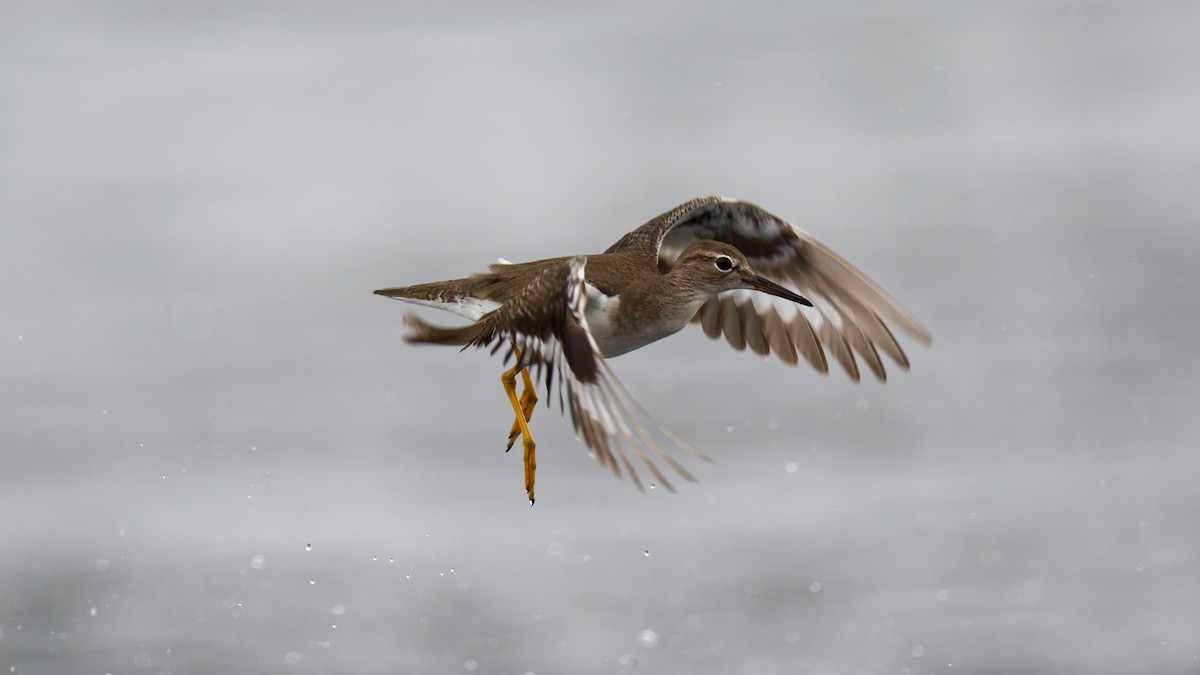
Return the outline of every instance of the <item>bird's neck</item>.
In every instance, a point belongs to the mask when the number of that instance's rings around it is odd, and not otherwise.
[[[657,274],[640,278],[621,293],[621,313],[625,323],[635,324],[656,323],[665,331],[663,336],[676,332],[686,325],[699,309],[712,295],[711,291],[698,285],[686,276],[673,270],[665,274]]]

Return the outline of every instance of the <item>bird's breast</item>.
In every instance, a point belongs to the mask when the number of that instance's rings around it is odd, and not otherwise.
[[[601,352],[608,359],[634,350],[675,333],[682,329],[695,314],[702,302],[694,306],[666,307],[656,304],[638,303],[640,311],[632,310],[627,306],[622,308],[620,296],[608,296],[588,283],[587,288],[588,297],[585,313],[589,329]]]

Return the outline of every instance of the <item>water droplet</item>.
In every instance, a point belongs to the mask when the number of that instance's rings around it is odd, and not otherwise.
[[[98,612],[98,608],[94,606],[92,606],[89,610],[89,614],[93,617],[97,616]]]
[[[390,563],[394,563],[395,561],[394,557],[389,557],[388,562]]]
[[[101,558],[96,560],[95,565],[96,569],[102,572],[110,570],[110,561],[105,558]]]
[[[301,660],[301,656],[299,652],[295,651],[290,651],[285,654],[285,661],[290,664],[296,664]]]
[[[923,656],[925,652],[923,645],[918,644],[913,647],[911,651],[912,655],[919,658]]]
[[[859,398],[854,405],[856,412],[860,414],[864,414],[868,411],[870,406],[869,401],[865,398]]]
[[[134,657],[134,665],[139,668],[146,668],[150,666],[152,662],[150,655],[144,651],[138,651]]]
[[[798,464],[793,461],[788,461],[784,466],[786,472],[790,474],[796,473],[798,469]]]
[[[777,430],[779,427],[779,421],[773,418],[768,420],[767,425],[768,430],[773,431]]]
[[[650,557],[650,553],[648,550],[644,550],[644,557]]]
[[[250,559],[250,564],[253,569],[260,570],[265,567],[265,556],[261,554],[256,554]]]
[[[801,636],[799,631],[789,631],[785,636],[784,639],[787,644],[792,645],[798,644]]]
[[[731,425],[729,426],[727,426],[725,430],[726,430],[727,433],[733,433],[734,429],[735,428]]]
[[[940,602],[946,602],[948,598],[948,591],[945,589],[941,589],[937,591],[935,598]]]
[[[310,578],[309,582],[310,584],[311,585],[315,585],[315,578]]]
[[[1144,571],[1146,566],[1144,562],[1145,561],[1138,561],[1135,566],[1135,570],[1139,572]]]
[[[819,593],[822,587],[821,582],[815,581],[810,584],[809,588],[810,592],[815,593]]]
[[[378,561],[378,556],[373,556],[372,559],[374,561]]]
[[[338,604],[333,606],[331,611],[335,615],[340,616],[346,613],[346,608],[342,605]]]
[[[307,543],[305,546],[305,550],[306,552],[310,552],[312,549],[312,547],[311,543]]]
[[[478,661],[472,658],[466,660],[463,665],[464,669],[469,671],[473,671],[477,669],[479,665]]]
[[[551,542],[547,547],[547,554],[554,556],[559,555],[561,551],[561,546],[556,542]]]
[[[935,64],[932,68],[933,72],[941,72],[941,66]]]
[[[627,669],[636,666],[638,663],[638,659],[632,654],[626,653],[618,657],[618,663],[623,667]]]
[[[647,649],[652,649],[656,647],[658,643],[658,639],[657,635],[653,630],[645,629],[638,634],[636,642],[639,647]]]

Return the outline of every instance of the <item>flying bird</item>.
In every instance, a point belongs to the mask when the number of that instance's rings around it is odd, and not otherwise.
[[[745,201],[709,196],[689,200],[629,232],[601,254],[571,256],[521,263],[500,262],[468,278],[376,290],[376,294],[452,312],[472,321],[460,327],[433,326],[411,311],[406,314],[407,342],[507,350],[501,381],[515,417],[508,435],[508,450],[521,437],[526,495],[533,505],[537,448],[528,425],[538,400],[535,380],[543,382],[547,396],[556,395],[578,433],[599,462],[620,477],[624,472],[642,490],[637,464],[668,490],[674,489],[656,462],[661,462],[689,481],[696,479],[661,446],[645,425],[697,458],[712,461],[652,418],[617,378],[607,360],[674,334],[694,322],[712,339],[723,336],[736,349],[774,355],[793,366],[802,358],[821,373],[827,373],[830,355],[855,382],[860,378],[859,358],[880,382],[887,379],[881,352],[905,370],[910,363],[892,331],[896,328],[929,345],[931,333],[889,294],[837,254],[783,218]]]

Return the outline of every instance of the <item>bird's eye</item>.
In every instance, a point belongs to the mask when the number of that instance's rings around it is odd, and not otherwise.
[[[722,255],[717,257],[714,263],[717,269],[723,271],[729,271],[733,268],[733,263],[730,257]]]

